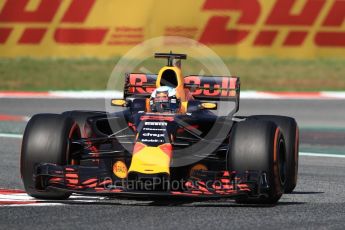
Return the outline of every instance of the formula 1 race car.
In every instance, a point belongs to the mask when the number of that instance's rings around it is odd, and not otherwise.
[[[26,192],[33,197],[43,199],[67,199],[72,193],[141,199],[152,199],[158,197],[179,197],[204,199],[231,198],[240,203],[276,203],[284,193],[291,193],[297,184],[299,133],[296,121],[292,118],[283,116],[261,115],[242,117],[233,115],[239,110],[240,88],[240,81],[238,77],[231,76],[183,76],[180,65],[181,59],[187,59],[185,54],[170,53],[155,53],[155,58],[167,58],[168,64],[160,69],[159,74],[127,73],[125,79],[123,98],[111,100],[111,104],[118,107],[121,111],[113,112],[83,111],[68,111],[61,114],[38,114],[32,117],[28,123],[23,136],[20,167],[22,178]]]

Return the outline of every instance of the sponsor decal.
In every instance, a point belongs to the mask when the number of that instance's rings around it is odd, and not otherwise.
[[[200,38],[199,41],[206,44],[218,44],[233,45],[240,44],[250,36],[254,37],[251,45],[256,46],[272,46],[281,37],[283,38],[279,45],[284,46],[301,46],[309,36],[313,36],[314,45],[319,47],[330,46],[345,46],[345,32],[342,28],[342,24],[345,18],[345,1],[341,0],[307,0],[303,1],[291,0],[267,1],[251,0],[242,1],[230,0],[206,0],[203,6],[203,10],[209,12],[215,12],[208,20]],[[229,29],[229,25],[233,20],[230,15],[216,13],[218,11],[239,12],[240,16]],[[271,8],[266,15],[264,12],[270,5]],[[328,29],[333,27],[336,31],[328,31]],[[260,19],[263,20],[263,25],[260,25]],[[321,26],[317,23],[321,19]],[[255,32],[256,27],[259,31]]]
[[[199,171],[201,170],[206,171],[209,169],[203,164],[198,164],[194,165],[193,167],[191,167],[189,175],[191,176],[195,171]]]
[[[115,175],[119,178],[123,179],[127,177],[128,171],[126,164],[122,161],[116,161],[113,166],[113,171],[114,175]]]
[[[145,125],[154,126],[166,126],[169,124],[166,122],[145,122]]]
[[[174,4],[178,14],[172,14],[168,21],[162,20],[169,10],[164,1],[155,0],[151,2],[143,1],[135,3],[137,7],[133,8],[133,1],[59,0],[5,0],[0,3],[0,56],[52,56],[77,57],[81,55],[96,56],[102,57],[116,55],[123,55],[132,47],[150,38],[161,36],[179,36],[192,39],[212,47],[218,54],[226,56],[255,57],[274,54],[281,57],[292,56],[290,57],[345,56],[345,52],[341,48],[345,48],[345,33],[344,29],[345,9],[345,0],[248,0],[244,1],[234,0],[220,0],[186,1],[176,0]],[[167,38],[163,44],[174,46],[177,40]],[[128,11],[122,9],[131,9],[130,18]],[[114,45],[117,49],[108,49]],[[153,7],[156,12],[150,12]]]
[[[163,121],[173,121],[174,119],[174,117],[172,116],[156,115],[143,115],[145,116],[141,116],[140,119],[141,120],[148,120]]]
[[[142,136],[147,137],[159,137],[157,138],[162,137],[166,136],[162,133],[143,133]]]
[[[151,128],[144,127],[143,130],[148,131],[166,131],[166,129],[163,129]]]
[[[238,77],[217,77],[197,76],[192,75],[184,77],[184,84],[191,87],[191,92],[193,96],[224,97],[234,97],[237,95],[238,81]],[[130,74],[128,77],[128,81],[130,82],[129,89],[131,93],[136,94],[149,94],[152,92],[152,88],[145,87],[146,84],[155,84],[157,75],[147,74]],[[144,116],[140,119],[152,119],[169,120],[169,117],[160,117],[148,116]]]
[[[146,139],[144,138],[140,140],[144,143],[164,143],[165,141],[161,139]]]
[[[170,141],[169,140],[167,132],[168,126],[168,122],[157,120],[159,121],[145,121],[145,118],[142,122],[143,125],[139,132],[138,139],[141,142],[148,145],[149,146],[157,146],[162,143],[166,143]],[[165,117],[158,116],[157,116],[158,118],[160,117],[163,121]]]

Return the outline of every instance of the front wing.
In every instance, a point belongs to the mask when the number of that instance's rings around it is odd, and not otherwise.
[[[60,166],[53,164],[39,164],[36,169],[36,173],[34,176],[36,183],[36,189],[43,190],[56,190],[74,193],[92,195],[122,197],[143,198],[166,197],[178,197],[201,198],[226,198],[255,197],[264,195],[264,191],[268,188],[266,180],[266,174],[258,171],[247,171],[242,173],[223,171],[219,172],[213,171],[195,171],[183,184],[182,189],[174,190],[170,188],[164,190],[148,189],[137,189],[138,187],[129,186],[130,181],[126,179],[120,180],[112,178],[112,175],[108,175],[107,171],[98,167],[80,166],[73,165],[67,166]],[[136,183],[142,183],[142,181],[136,181]]]

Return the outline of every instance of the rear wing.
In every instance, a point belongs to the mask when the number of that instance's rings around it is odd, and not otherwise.
[[[184,77],[184,88],[189,89],[195,99],[205,101],[231,101],[236,102],[237,107],[236,112],[238,108],[240,92],[240,81],[239,77],[215,76],[211,76],[192,75]],[[152,74],[130,73],[125,75],[124,98],[131,97],[140,97],[145,98],[149,97],[156,87],[157,74]]]
[[[194,98],[199,100],[222,101],[234,101],[239,99],[240,87],[240,81],[238,77],[215,76],[211,76],[191,75],[193,76],[188,76],[184,78],[184,87],[191,91]]]

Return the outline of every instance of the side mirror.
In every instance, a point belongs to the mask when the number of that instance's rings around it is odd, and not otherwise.
[[[204,102],[206,103],[201,103],[201,109],[213,110],[217,110],[217,105],[216,103]]]
[[[125,107],[126,105],[126,101],[123,99],[112,99],[111,101],[111,105],[114,106],[120,106]]]

